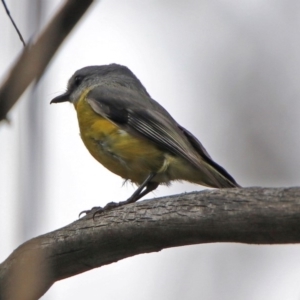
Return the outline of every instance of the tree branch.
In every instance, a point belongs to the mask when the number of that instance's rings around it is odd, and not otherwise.
[[[52,19],[43,31],[32,44],[28,44],[10,71],[6,79],[0,88],[0,121],[5,119],[8,112],[16,102],[21,95],[33,80],[39,80],[48,64],[58,48],[94,0],[77,1],[75,0],[66,0],[62,7]]]
[[[172,196],[128,205],[106,212],[92,219],[92,213],[65,227],[30,240],[19,247],[0,265],[0,299],[37,299],[47,291],[54,282],[125,258],[139,254],[159,251],[165,248],[202,243],[221,242],[235,242],[255,244],[269,244],[300,243],[300,188],[245,188],[243,189],[232,189],[212,190]]]

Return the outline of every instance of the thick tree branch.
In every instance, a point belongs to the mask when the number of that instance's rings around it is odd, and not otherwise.
[[[179,195],[147,201],[143,201],[118,208],[102,214],[93,220],[91,214],[65,227],[33,239],[25,243],[15,250],[0,266],[0,299],[36,299],[46,292],[54,282],[137,254],[159,251],[165,248],[202,243],[221,242],[235,242],[257,244],[267,244],[300,243],[300,188],[245,188],[243,189],[233,189],[213,190]]]

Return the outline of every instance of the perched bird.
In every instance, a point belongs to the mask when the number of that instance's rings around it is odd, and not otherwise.
[[[74,104],[77,114],[81,137],[86,147],[95,159],[112,172],[138,185],[137,189],[128,200],[117,203],[109,203],[104,209],[134,202],[154,190],[161,184],[167,184],[175,180],[182,180],[214,188],[230,188],[239,187],[235,180],[228,174],[226,170],[214,162],[200,142],[193,134],[177,123],[167,111],[149,95],[147,91],[140,81],[127,67],[115,64],[85,67],[75,72],[69,80],[66,92],[52,100],[51,103],[58,103],[68,101]]]

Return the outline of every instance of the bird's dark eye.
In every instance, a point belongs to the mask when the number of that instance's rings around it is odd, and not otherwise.
[[[80,85],[83,79],[82,76],[76,76],[74,79],[74,85],[77,87]]]

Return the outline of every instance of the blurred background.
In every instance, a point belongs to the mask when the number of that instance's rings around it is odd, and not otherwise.
[[[69,77],[78,69],[85,66],[106,64],[114,62],[128,66],[144,84],[151,96],[165,107],[179,123],[195,134],[199,138],[215,161],[222,165],[242,186],[282,187],[299,185],[300,171],[300,142],[299,135],[300,117],[300,2],[296,0],[258,0],[254,1],[236,0],[162,0],[142,1],[102,0],[95,3],[62,45],[37,86],[28,89],[9,114],[10,124],[0,123],[0,261],[4,261],[15,248],[26,240],[61,227],[77,219],[80,211],[112,201],[126,200],[136,188],[128,184],[122,187],[123,180],[105,169],[90,156],[80,139],[75,111],[69,103],[49,106],[50,100],[64,91]],[[56,283],[42,299],[140,299],[186,299],[231,300],[300,299],[300,247],[296,245],[274,246],[261,246],[219,243],[175,248],[155,253],[136,256]],[[48,21],[63,1],[49,0],[6,0],[7,4],[26,41],[32,39]],[[4,10],[0,7],[1,44],[0,53],[0,81],[4,79],[10,67],[22,49],[22,45]],[[170,188],[160,187],[147,198],[198,190],[203,187],[184,183],[174,183]]]

